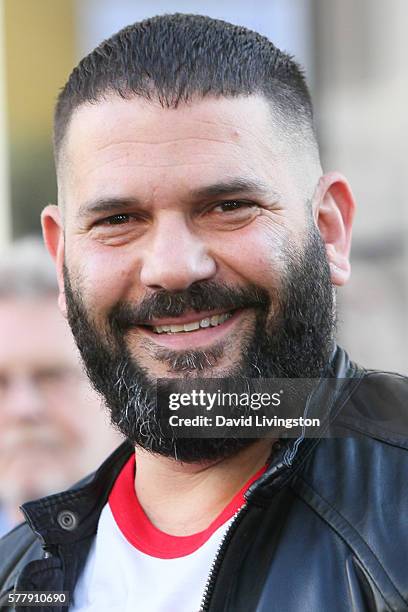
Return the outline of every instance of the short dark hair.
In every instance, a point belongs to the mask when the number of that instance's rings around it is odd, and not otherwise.
[[[234,97],[239,95],[262,94],[273,103],[283,125],[298,131],[300,126],[314,137],[311,100],[302,70],[291,56],[281,51],[265,37],[249,29],[205,16],[178,13],[153,17],[126,27],[102,43],[81,61],[71,74],[68,81],[60,93],[56,107],[54,128],[54,148],[57,159],[73,111],[83,103],[96,103],[109,93],[115,93],[126,99],[134,95],[150,100],[157,99],[163,107],[174,108],[181,102],[187,102],[195,97],[216,96]]]

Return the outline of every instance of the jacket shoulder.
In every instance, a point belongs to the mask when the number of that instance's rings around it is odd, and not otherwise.
[[[339,425],[345,429],[344,434],[357,436],[368,437],[393,445],[398,446],[402,449],[408,450],[408,377],[397,373],[371,370],[366,370],[354,391],[345,403],[336,420],[336,426]]]
[[[345,407],[347,413],[343,418],[344,429],[341,437],[322,439],[301,469],[294,487],[300,496],[340,538],[346,541],[361,565],[371,576],[383,574],[384,578],[408,599],[408,580],[405,561],[408,556],[408,527],[406,519],[408,512],[408,489],[405,484],[408,466],[408,377],[397,374],[373,371],[367,371]]]
[[[41,545],[36,536],[29,527],[27,523],[22,523],[0,539],[0,594],[10,588],[14,583],[15,578],[25,565],[31,561],[42,558],[43,552]]]

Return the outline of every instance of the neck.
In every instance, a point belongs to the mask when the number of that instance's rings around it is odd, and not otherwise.
[[[273,440],[257,440],[256,442],[233,457],[214,462],[188,464],[149,453],[137,447],[135,487],[139,501],[149,519],[158,529],[171,535],[184,536],[199,532],[206,529],[245,484],[266,462],[270,454]]]

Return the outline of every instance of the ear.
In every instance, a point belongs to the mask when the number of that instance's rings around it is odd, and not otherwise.
[[[64,233],[61,212],[58,206],[54,205],[47,205],[41,214],[41,219],[44,241],[49,252],[55,263],[56,268],[59,291],[58,305],[64,317],[67,317],[67,312],[65,296],[63,271],[64,261]]]
[[[316,222],[326,246],[326,252],[331,272],[331,277],[333,284],[339,286],[343,285],[349,280],[351,269],[349,260],[351,244],[352,225],[355,209],[355,201],[348,182],[340,173],[331,172],[323,175],[320,179],[314,195],[313,201]]]

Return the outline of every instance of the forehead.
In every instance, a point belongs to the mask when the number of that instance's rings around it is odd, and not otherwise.
[[[76,145],[85,146],[91,137],[93,146],[104,147],[109,139],[113,144],[123,142],[123,144],[137,142],[140,136],[140,143],[150,145],[171,144],[189,138],[212,142],[225,141],[234,144],[241,141],[247,144],[256,135],[269,135],[274,140],[277,136],[273,131],[273,125],[270,107],[264,97],[255,95],[228,98],[224,97],[199,99],[188,103],[181,103],[175,108],[163,108],[156,100],[148,101],[136,96],[126,99],[113,94],[96,103],[82,105],[73,112],[65,140],[65,151],[71,152]]]
[[[126,100],[113,95],[98,103],[83,105],[74,112],[66,135],[60,160],[59,177],[60,197],[62,189],[67,188],[74,201],[105,195],[105,191],[136,186],[146,191],[176,188],[178,192],[194,183],[194,187],[239,176],[254,180],[283,180],[288,153],[282,131],[274,120],[269,104],[263,97],[254,95],[234,98],[210,98],[181,104],[175,109],[162,108],[158,102],[149,102],[136,97]]]

